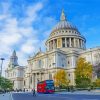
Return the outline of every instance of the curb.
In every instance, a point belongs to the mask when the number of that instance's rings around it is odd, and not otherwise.
[[[56,93],[59,95],[68,95],[66,94],[71,95],[100,95],[100,93]]]

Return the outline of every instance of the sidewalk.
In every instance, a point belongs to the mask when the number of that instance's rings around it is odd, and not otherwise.
[[[0,94],[0,100],[12,100],[11,95],[10,93],[6,93],[4,94]]]
[[[82,95],[80,94],[89,95],[100,95],[100,92],[92,91],[76,91],[72,92],[59,92],[56,94],[79,94]]]

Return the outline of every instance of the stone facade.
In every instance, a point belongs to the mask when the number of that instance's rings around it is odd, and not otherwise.
[[[14,67],[12,71],[16,70],[17,71],[22,71],[22,76],[24,77],[21,77],[23,81],[23,85],[17,81],[17,83],[16,84],[23,88],[28,89],[36,88],[38,80],[39,81],[50,79],[53,79],[54,74],[58,71],[58,70],[63,69],[68,73],[68,77],[70,81],[70,85],[75,85],[75,81],[74,80],[75,78],[74,73],[76,65],[77,58],[80,57],[85,57],[87,61],[91,62],[91,65],[92,63],[94,67],[100,60],[100,47],[95,48],[87,50],[86,49],[86,40],[84,36],[80,33],[76,27],[77,26],[72,25],[67,19],[64,13],[64,11],[62,11],[60,19],[60,21],[53,29],[45,44],[46,46],[46,52],[42,52],[41,49],[33,56],[28,59],[28,66],[24,69],[21,67]],[[7,70],[7,73],[9,73],[11,68],[10,66]],[[93,77],[97,78],[97,75],[94,71],[94,75]],[[7,77],[12,80],[14,77],[11,78]],[[12,64],[9,65],[12,66]],[[20,70],[17,69],[20,68]],[[17,78],[15,79],[16,81],[17,79]],[[24,71],[24,75],[23,73]],[[16,88],[18,88],[17,86]],[[17,58],[16,59],[17,61]],[[16,64],[16,61],[15,62]]]
[[[17,61],[18,59],[17,55],[16,57],[16,53],[15,50],[10,58],[10,61],[8,67],[5,72],[6,72],[6,78],[10,79],[12,82],[14,86],[13,89],[15,90],[19,89],[17,90],[22,89],[23,89],[23,85],[24,71],[24,67],[23,66],[19,66]]]
[[[77,58],[79,57],[81,53],[79,52],[83,52],[86,51],[86,41],[85,37],[81,35],[81,34],[76,27],[69,22],[67,20],[65,15],[63,11],[62,11],[60,19],[60,22],[55,26],[50,35],[45,44],[46,46],[46,52],[42,52],[41,50],[35,55],[34,56],[29,58],[28,61],[28,66],[26,70],[26,77],[24,77],[25,84],[26,89],[29,89],[36,88],[37,82],[40,81],[48,79],[53,79],[54,74],[60,69],[64,69],[68,74],[68,77],[70,81],[70,85],[75,85],[75,80],[74,82],[75,77],[74,74],[76,63]]]

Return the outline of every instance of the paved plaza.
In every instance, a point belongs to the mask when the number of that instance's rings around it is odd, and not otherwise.
[[[19,93],[15,92],[3,94],[0,94],[0,100],[52,100],[50,99],[57,100],[100,100],[100,92],[96,92],[92,91],[91,92],[85,91],[78,91],[76,92],[60,92],[52,94],[37,94],[36,97],[33,97],[31,92],[17,92]]]
[[[11,93],[7,93],[3,94],[0,94],[0,100],[13,100],[12,95]]]

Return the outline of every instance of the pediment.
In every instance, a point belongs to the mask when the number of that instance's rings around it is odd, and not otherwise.
[[[39,57],[45,54],[42,52],[38,52],[35,56],[35,57]]]

